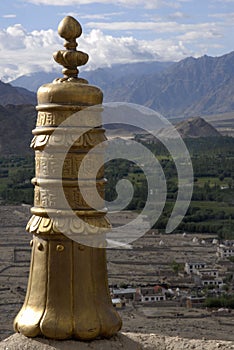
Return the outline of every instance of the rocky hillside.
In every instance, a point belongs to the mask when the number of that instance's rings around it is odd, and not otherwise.
[[[178,131],[182,138],[188,138],[211,137],[220,137],[223,135],[218,132],[216,128],[202,118],[200,117],[196,117],[192,118],[189,118],[177,123],[172,126],[168,126],[167,128],[160,129],[159,131],[155,130],[155,135],[159,135],[164,138],[174,138],[178,136],[174,134],[175,127],[177,131]],[[122,124],[114,124],[105,126],[107,134],[110,137],[133,136],[137,134],[145,134],[141,132],[143,131],[135,127]],[[147,135],[146,139],[150,140],[153,135]]]
[[[21,155],[31,153],[29,146],[32,138],[31,130],[35,128],[36,118],[36,111],[34,105],[13,105],[1,106],[0,104],[0,155],[19,154]],[[176,124],[176,128],[182,137],[183,138],[208,137],[216,137],[221,135],[213,126],[201,118],[197,117],[198,118],[190,118]],[[127,132],[127,135],[133,135],[137,133],[136,128],[126,125],[122,126],[118,124],[112,126],[112,128],[107,130],[108,135],[113,137],[120,136],[124,136]],[[161,136],[173,138],[173,130],[169,129],[160,130]]]
[[[227,112],[234,110],[234,52],[220,57],[212,57],[204,56],[197,59],[190,57],[172,65],[166,70],[161,73],[142,75],[135,79],[129,81],[127,78],[117,82],[113,88],[105,91],[106,100],[131,102],[141,104],[149,107],[158,111],[166,117],[188,117],[200,115],[207,115]]]
[[[139,62],[135,63],[121,64],[116,64],[111,67],[101,68],[91,71],[83,71],[81,66],[81,71],[79,76],[88,80],[90,84],[99,85],[103,90],[107,90],[115,86],[115,83],[118,83],[119,79],[126,78],[126,76],[128,80],[135,79],[140,75],[144,75],[151,74],[160,73],[165,70],[173,64],[173,62]],[[47,73],[45,72],[41,72],[33,73],[29,75],[25,75],[18,78],[10,82],[11,85],[16,87],[19,86],[35,92],[41,85],[52,81],[62,75],[61,70]]]
[[[179,132],[182,138],[188,138],[207,137],[217,137],[222,136],[212,125],[207,122],[202,118],[198,117],[194,117],[196,118],[190,118],[179,123],[176,126],[177,131]]]
[[[34,106],[30,105],[13,105],[1,106],[0,104],[0,156],[12,154],[28,154],[32,152],[29,147],[32,137],[31,130],[35,127],[36,119],[36,111]]]
[[[189,57],[177,63],[167,62],[163,62],[131,63],[123,65],[114,65],[114,67],[98,69],[94,71],[85,72],[81,72],[81,76],[89,80],[90,83],[97,85],[104,91],[105,102],[116,101],[120,102],[124,101],[144,105],[158,111],[165,116],[170,118],[175,117],[190,117],[200,115],[209,115],[230,112],[234,111],[234,52],[218,57],[213,57],[205,56],[198,58]],[[55,76],[60,76],[60,73],[36,73],[26,77],[20,77],[11,84],[26,87],[35,91],[42,83],[51,82]]]
[[[13,87],[12,85],[4,83],[0,80],[0,105],[7,106],[5,105],[12,104],[16,105],[29,104],[36,104],[36,97],[35,93],[32,92],[25,89],[21,87]]]

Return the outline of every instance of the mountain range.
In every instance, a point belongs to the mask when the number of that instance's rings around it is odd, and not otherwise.
[[[20,105],[28,104],[32,104],[35,105],[36,103],[36,97],[35,93],[28,90],[22,87],[13,87],[11,84],[0,81],[0,105],[5,106],[9,104]]]
[[[105,91],[106,100],[119,101],[123,101],[140,104],[151,108],[159,112],[166,117],[187,117],[203,115],[208,115],[227,112],[234,111],[234,52],[231,53],[218,58],[205,56],[196,59],[191,57],[185,59],[168,67],[168,68],[160,73],[153,73],[139,76],[135,79],[129,80],[127,77],[115,83],[114,88]]]
[[[103,68],[99,68],[95,70],[91,71],[81,71],[80,76],[88,80],[90,84],[97,85],[103,90],[107,90],[113,86],[122,78],[134,79],[139,75],[147,75],[153,73],[159,73],[171,66],[174,62],[136,62],[138,63],[120,64],[116,64],[110,67]],[[61,71],[48,72],[50,73],[42,72],[38,72],[27,75],[22,76],[10,82],[11,85],[17,87],[22,87],[31,91],[36,92],[39,87],[43,84],[50,82],[59,77],[61,77]]]
[[[116,101],[121,102],[123,101],[143,105],[153,109],[159,112],[167,118],[180,117],[190,117],[202,115],[209,115],[234,111],[234,52],[218,57],[213,57],[205,56],[198,58],[189,57],[176,63],[170,62],[151,62],[132,63],[105,68],[101,68],[94,71],[85,71],[81,72],[80,76],[86,78],[92,84],[99,86],[104,92],[105,102]],[[23,76],[10,83],[22,87],[35,91],[41,84],[52,81],[56,77],[61,76],[61,73],[35,73],[30,76]],[[0,104],[6,104],[5,102],[0,93]]]
[[[194,118],[189,118],[180,122],[178,122],[175,126],[175,128],[183,139],[188,138],[210,137],[222,137],[221,133],[218,132],[216,128],[202,118],[198,117],[192,117]],[[159,134],[164,138],[170,138],[177,137],[174,133],[174,132],[173,128],[168,128],[160,130]]]
[[[97,85],[104,91],[105,101],[123,101],[145,105],[158,111],[169,118],[175,117],[174,120],[189,119],[176,126],[179,132],[185,137],[198,137],[215,136],[215,130],[208,128],[200,118],[193,118],[191,124],[189,117],[206,116],[211,116],[219,113],[234,112],[234,52],[220,57],[211,57],[205,56],[196,59],[191,57],[185,59],[177,63],[168,62],[132,63],[105,68],[87,72],[81,72],[80,76],[88,79],[91,84]],[[35,127],[36,115],[35,105],[36,101],[36,93],[27,89],[36,90],[42,83],[51,82],[55,78],[62,75],[54,71],[53,73],[37,73],[19,78],[11,84],[0,82],[0,154],[24,154],[30,152],[29,145],[32,137],[31,130]],[[15,84],[23,86],[13,86]]]
[[[32,138],[31,130],[35,128],[36,120],[36,111],[34,105],[13,105],[1,106],[0,104],[0,155],[2,156],[14,154],[15,155],[19,155],[34,154],[30,148],[30,142]]]
[[[36,111],[34,105],[8,105],[6,106],[0,106],[0,156],[15,155],[25,155],[34,154],[30,147],[32,136],[31,130],[35,128],[36,120]],[[175,126],[182,138],[213,137],[221,136],[221,134],[211,125],[201,118],[190,118],[186,120],[178,123]],[[132,136],[136,134],[137,130],[125,130],[116,128],[115,130],[107,130],[108,137],[128,136]],[[159,133],[161,136],[166,137],[173,138],[173,130],[169,128],[170,129],[162,129]]]

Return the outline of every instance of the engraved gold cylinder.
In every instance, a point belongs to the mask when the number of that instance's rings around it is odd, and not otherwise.
[[[31,244],[32,250],[30,270],[27,292],[24,303],[14,321],[14,327],[16,331],[28,337],[34,337],[41,336],[54,339],[70,339],[89,340],[101,337],[110,337],[118,332],[121,327],[121,320],[112,303],[109,291],[107,275],[106,250],[102,248],[97,248],[82,244],[68,237],[63,233],[72,228],[75,234],[84,235],[89,234],[86,223],[97,227],[97,234],[99,228],[110,229],[110,224],[105,216],[104,200],[98,196],[93,196],[89,181],[95,181],[100,195],[104,196],[105,180],[103,166],[94,179],[94,170],[96,162],[102,163],[103,156],[100,152],[94,155],[84,170],[86,177],[82,179],[87,196],[92,196],[93,207],[82,198],[77,181],[77,174],[85,155],[96,145],[105,140],[104,130],[101,126],[101,113],[99,114],[100,120],[100,126],[90,130],[74,141],[65,158],[62,171],[62,182],[65,196],[73,214],[82,218],[82,223],[79,228],[74,226],[74,217],[64,208],[57,191],[59,171],[63,157],[62,150],[67,138],[73,137],[76,126],[71,125],[70,131],[66,129],[62,130],[59,140],[53,139],[53,131],[72,115],[90,106],[101,105],[103,97],[101,89],[90,85],[82,79],[67,78],[63,81],[57,80],[50,84],[43,85],[38,91],[38,114],[36,127],[33,131],[34,135],[31,146],[35,151],[35,177],[32,181],[35,186],[34,206],[31,210],[32,216],[27,225],[27,231],[34,235]],[[87,111],[86,125],[79,125],[79,127],[92,126],[92,113]],[[57,217],[51,217],[50,213],[57,213]]]

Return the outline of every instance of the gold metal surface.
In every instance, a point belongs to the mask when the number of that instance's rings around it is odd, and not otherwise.
[[[59,252],[61,252],[65,249],[63,245],[59,244],[56,246],[56,250]]]
[[[99,88],[89,85],[87,81],[77,77],[78,71],[77,67],[86,63],[89,55],[77,50],[76,38],[80,36],[82,32],[81,25],[73,18],[67,15],[59,25],[58,32],[65,40],[64,46],[66,50],[61,50],[54,54],[55,60],[64,67],[63,71],[64,77],[56,79],[53,83],[43,85],[38,91],[38,115],[36,127],[33,131],[34,136],[31,146],[35,151],[36,165],[35,177],[32,181],[35,186],[34,206],[31,210],[32,216],[27,225],[27,230],[34,235],[31,244],[32,250],[30,270],[27,292],[24,304],[14,321],[15,330],[29,337],[43,336],[48,338],[59,339],[73,338],[83,340],[90,340],[99,337],[112,337],[121,327],[121,319],[112,304],[108,286],[107,274],[106,253],[105,249],[95,248],[78,243],[60,232],[68,232],[89,237],[97,237],[110,228],[110,224],[105,216],[106,212],[103,207],[103,200],[93,197],[94,209],[85,203],[80,193],[77,184],[77,173],[84,157],[92,147],[105,140],[104,130],[101,126],[101,112],[100,116],[100,127],[91,130],[76,140],[76,133],[75,126],[71,125],[69,132],[63,129],[59,141],[53,137],[53,131],[65,120],[75,113],[80,111],[89,106],[102,104],[103,94]],[[70,212],[63,207],[57,192],[58,180],[57,168],[61,163],[61,150],[71,137],[74,141],[65,159],[62,174],[64,192],[73,214],[83,219],[78,226]],[[94,195],[89,190],[89,181],[95,180],[100,193],[104,194],[104,173],[102,167],[99,172],[97,178],[93,178],[95,162],[101,162],[103,156],[99,153],[94,155],[85,171],[84,187],[90,197]],[[92,112],[81,127],[94,125]],[[53,148],[53,154],[43,152],[47,145]],[[97,212],[96,207],[103,209]]]

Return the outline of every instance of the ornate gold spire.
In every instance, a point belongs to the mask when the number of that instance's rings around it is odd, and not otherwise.
[[[38,91],[38,112],[37,125],[33,132],[34,136],[31,146],[35,151],[36,167],[33,182],[35,186],[34,206],[31,210],[32,216],[27,226],[27,230],[34,235],[32,242],[32,255],[28,287],[24,304],[14,322],[15,330],[29,337],[41,336],[54,339],[66,339],[73,338],[81,340],[89,340],[101,337],[110,337],[118,332],[121,327],[122,322],[112,304],[107,277],[106,250],[92,246],[88,246],[71,239],[69,233],[85,238],[85,243],[89,237],[91,242],[98,242],[104,231],[109,230],[110,224],[105,215],[104,205],[103,201],[93,195],[90,180],[96,182],[100,194],[104,193],[105,182],[103,168],[99,173],[98,178],[94,172],[95,164],[102,162],[102,155],[97,152],[88,166],[83,166],[82,161],[92,148],[106,140],[105,131],[101,126],[101,114],[97,113],[94,118],[88,111],[85,118],[79,118],[78,112],[85,110],[90,106],[101,106],[103,98],[103,93],[99,88],[88,84],[85,80],[77,77],[78,71],[77,67],[86,63],[89,55],[76,50],[76,38],[80,36],[82,31],[79,23],[73,17],[66,17],[61,22],[58,29],[59,34],[65,39],[65,50],[58,51],[54,56],[55,60],[64,67],[63,72],[66,77],[58,79],[52,83],[42,85]],[[83,184],[86,192],[92,200],[90,206],[84,199],[78,185],[78,170],[83,167],[87,176],[82,177]],[[61,182],[66,201],[61,201],[62,196],[58,186]],[[98,119],[98,127],[93,128],[93,121]],[[88,127],[81,136],[79,131]],[[77,217],[82,219],[77,226]],[[63,204],[67,201],[69,209]]]
[[[58,27],[58,32],[61,37],[65,39],[64,46],[67,50],[60,50],[54,53],[53,56],[55,61],[64,67],[62,71],[64,75],[64,78],[57,79],[61,82],[64,81],[75,81],[80,82],[80,80],[77,76],[79,72],[76,66],[81,66],[86,64],[88,60],[89,56],[85,53],[81,51],[77,51],[76,48],[78,45],[76,39],[82,35],[82,29],[80,24],[77,20],[70,16],[66,16],[60,23]]]

